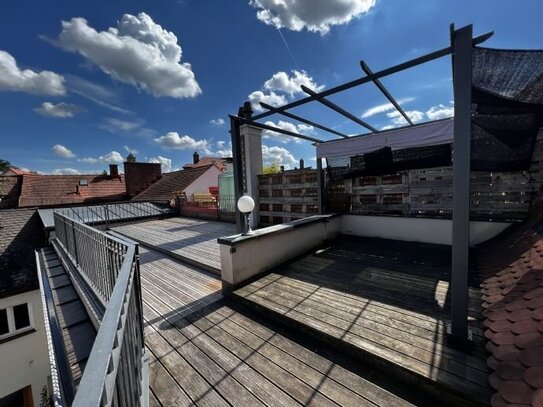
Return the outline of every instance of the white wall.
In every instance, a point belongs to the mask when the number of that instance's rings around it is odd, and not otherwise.
[[[452,221],[444,219],[412,218],[402,217],[371,216],[355,215],[343,215],[341,230],[343,234],[401,240],[450,245],[452,244]],[[473,246],[489,239],[497,235],[512,224],[505,222],[492,222],[472,221],[470,224],[470,245]]]
[[[189,197],[195,193],[209,193],[209,187],[218,187],[218,176],[221,172],[217,167],[213,165],[205,172],[187,187],[184,191],[187,197]]]
[[[17,305],[26,302],[31,304],[34,323],[36,332],[30,333],[20,337],[0,344],[0,398],[10,394],[31,384],[34,406],[38,406],[40,401],[40,393],[43,386],[47,384],[47,379],[50,374],[48,354],[40,294],[39,289],[21,294],[0,299],[0,308]]]
[[[341,227],[341,216],[317,216],[257,230],[255,236],[238,238],[232,237],[226,238],[234,241],[229,245],[220,243],[221,267],[221,279],[225,282],[234,286],[256,275],[272,268],[306,252],[322,244],[325,240],[330,239],[338,235]],[[294,223],[298,225],[293,227]]]

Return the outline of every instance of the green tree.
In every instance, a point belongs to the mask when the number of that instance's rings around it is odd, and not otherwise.
[[[268,166],[264,166],[263,169],[263,174],[269,175],[272,174],[276,174],[280,172],[280,164],[278,161],[274,161]]]
[[[6,171],[8,167],[12,165],[11,164],[8,160],[0,159],[0,172]]]

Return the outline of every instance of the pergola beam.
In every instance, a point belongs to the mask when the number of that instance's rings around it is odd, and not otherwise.
[[[371,75],[366,76],[323,91],[317,94],[317,97],[311,96],[304,98],[276,108],[276,111],[270,111],[262,113],[253,117],[254,120],[262,119],[280,111],[283,112],[292,108],[300,106],[315,100],[319,97],[326,97],[334,94],[381,78],[442,57],[452,53],[452,45],[448,47],[432,52],[405,62],[377,72]],[[489,39],[493,34],[493,32],[489,32],[476,37],[472,41],[472,45],[477,45]]]
[[[315,143],[322,143],[323,140],[318,139],[308,136],[286,130],[276,127],[257,122],[242,117],[231,115],[229,115],[230,119],[234,119],[249,125],[257,127],[262,129],[271,131],[302,139],[308,141]]]
[[[384,86],[379,79],[374,79],[373,82],[377,87],[389,101],[400,113],[410,125],[414,124],[410,118],[399,104],[395,99],[388,91]],[[366,63],[361,59],[360,64],[362,69],[368,76],[373,75],[372,71]]]
[[[377,129],[365,122],[349,112],[337,105],[327,99],[323,96],[321,96],[316,92],[304,85],[301,85],[302,90],[311,96],[316,98],[315,100],[335,111],[347,118],[360,125],[366,128],[372,132],[377,134],[378,130]]]
[[[328,132],[333,134],[344,138],[348,138],[349,136],[335,130],[319,124],[309,120],[286,111],[279,111],[274,107],[263,102],[260,102],[260,105],[264,108],[284,116],[312,126]]]

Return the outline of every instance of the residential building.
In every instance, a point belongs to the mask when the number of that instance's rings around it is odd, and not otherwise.
[[[40,293],[36,271],[34,250],[43,245],[43,233],[39,217],[35,210],[28,209],[0,210],[0,378],[0,405],[22,405],[26,406],[39,405],[42,389],[48,384],[49,364],[46,342],[46,338]]]

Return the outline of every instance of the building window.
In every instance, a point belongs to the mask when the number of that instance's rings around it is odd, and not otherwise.
[[[0,339],[4,339],[17,334],[34,329],[33,328],[33,322],[30,304],[26,303],[25,303],[0,309]]]

